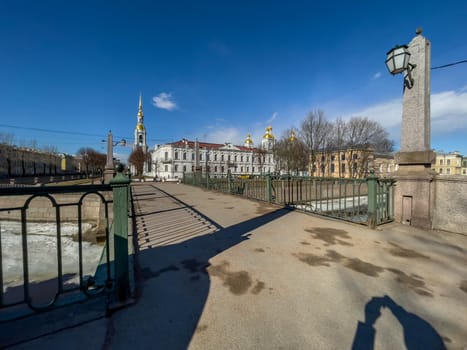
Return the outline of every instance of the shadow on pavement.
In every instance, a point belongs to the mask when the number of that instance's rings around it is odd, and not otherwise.
[[[417,349],[436,350],[446,349],[441,337],[431,324],[414,314],[407,311],[396,303],[389,296],[385,295],[384,297],[373,297],[365,306],[365,323],[359,321],[352,347],[355,350],[374,350],[376,332],[374,325],[381,314],[380,309],[384,307],[388,308],[398,320],[403,329],[405,346],[409,350]]]
[[[203,332],[209,326],[198,324],[210,290],[209,260],[218,254],[249,239],[249,232],[289,213],[288,209],[279,209],[226,228],[222,227],[192,207],[156,187],[155,196],[160,198],[160,192],[165,193],[167,204],[177,202],[180,210],[162,211],[152,207],[141,208],[135,215],[137,221],[144,218],[144,229],[138,232],[136,239],[136,276],[139,293],[138,302],[133,307],[125,309],[113,316],[114,327],[110,347],[123,349],[131,345],[137,348],[178,349],[187,349],[195,332]],[[252,285],[247,271],[229,273],[224,267],[223,273],[229,274],[223,280],[226,288],[236,295],[244,293]],[[192,224],[204,227],[204,231],[195,228],[193,232],[201,232],[202,235],[190,236],[182,236],[183,241],[163,246],[150,246],[146,241],[157,240],[155,236],[165,235],[169,232],[179,233]],[[172,215],[161,222],[161,216],[156,221],[156,215]],[[188,216],[192,220],[187,224],[186,220]],[[129,339],[134,339],[133,343],[129,343]],[[216,270],[216,277],[221,272]]]

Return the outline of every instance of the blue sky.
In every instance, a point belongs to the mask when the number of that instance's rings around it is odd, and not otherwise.
[[[323,1],[46,1],[2,0],[0,6],[0,132],[14,134],[16,144],[25,144],[35,139],[40,146],[51,145],[63,152],[74,153],[83,145],[105,152],[102,142],[110,128],[117,139],[124,138],[131,144],[136,121],[139,92],[142,96],[149,146],[184,138],[215,142],[242,143],[249,132],[257,144],[267,125],[272,125],[274,134],[279,137],[286,128],[299,126],[309,110],[322,109],[330,120],[340,117],[365,116],[378,121],[389,130],[397,148],[399,143],[402,99],[402,76],[390,76],[384,64],[386,52],[396,44],[409,43],[419,25],[425,29],[423,33],[432,43],[432,67],[467,59],[467,1],[455,1]],[[432,72],[432,148],[447,151],[459,150],[467,156],[467,63]],[[116,152],[129,153],[130,149],[117,148]]]

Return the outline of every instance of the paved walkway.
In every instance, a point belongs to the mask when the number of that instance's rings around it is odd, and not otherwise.
[[[136,213],[137,249],[137,298],[136,304],[116,312],[112,317],[85,324],[29,343],[15,348],[161,349],[377,349],[440,349],[444,348],[463,349],[467,347],[467,236],[442,232],[424,231],[396,224],[385,225],[374,232],[362,226],[330,220],[282,209],[268,204],[206,191],[184,185],[151,183],[134,185]]]

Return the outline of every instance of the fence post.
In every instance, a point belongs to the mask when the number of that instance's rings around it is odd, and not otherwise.
[[[271,179],[271,175],[268,173],[266,176],[266,201],[271,202],[272,202],[272,192]]]
[[[227,179],[228,189],[228,193],[232,193],[232,182],[230,169],[228,169],[227,174]]]
[[[375,229],[377,224],[377,183],[378,177],[374,174],[374,170],[370,170],[370,174],[367,178],[368,194],[368,225],[370,229]]]
[[[123,301],[129,297],[129,279],[128,256],[128,218],[129,192],[128,187],[130,182],[128,178],[122,174],[123,167],[120,163],[116,168],[116,174],[114,178],[110,180],[110,186],[112,187],[113,195],[113,220],[114,242],[114,258],[115,276],[117,297],[119,301]]]

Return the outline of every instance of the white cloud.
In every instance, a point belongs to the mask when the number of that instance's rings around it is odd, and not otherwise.
[[[467,129],[467,92],[446,91],[432,95],[431,102],[431,111],[432,133],[447,133],[459,130],[460,129]]]
[[[270,118],[266,121],[269,123],[271,123],[277,118],[278,114],[277,112],[274,112],[271,117],[272,118]]]
[[[373,77],[374,80],[379,79],[382,75],[382,73],[380,72],[378,72],[374,74]]]
[[[217,128],[204,134],[200,140],[208,142],[224,144],[223,143],[229,142],[236,145],[243,145],[243,142],[246,135],[244,137],[241,132],[238,128],[232,127],[228,127],[224,128]]]
[[[467,130],[467,91],[463,89],[456,91],[447,91],[431,94],[431,136],[441,136],[461,130]],[[345,113],[343,119],[347,119],[353,116],[363,116],[377,121],[389,131],[390,137],[396,140],[400,138],[400,130],[402,118],[402,95],[401,98],[395,99],[366,107],[349,114]]]
[[[171,111],[178,108],[173,98],[171,93],[170,93],[163,92],[158,95],[152,98],[153,104],[155,106],[158,108],[163,109],[170,111]]]

